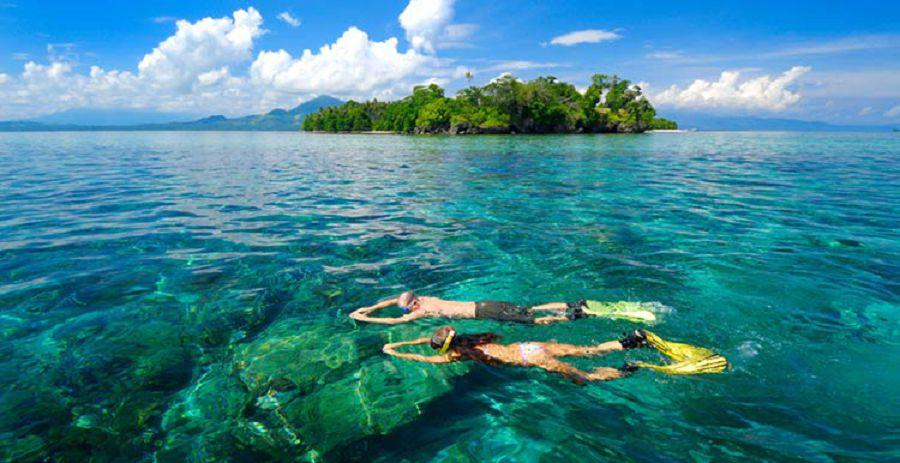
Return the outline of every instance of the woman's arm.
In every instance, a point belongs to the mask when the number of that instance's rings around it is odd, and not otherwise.
[[[386,344],[383,348],[383,352],[389,355],[399,358],[427,363],[439,364],[444,363],[450,363],[455,361],[449,354],[445,354],[434,356],[427,356],[416,354],[398,352],[396,348],[401,346],[410,345],[422,344],[430,342],[430,338],[421,338],[411,341],[405,341]]]

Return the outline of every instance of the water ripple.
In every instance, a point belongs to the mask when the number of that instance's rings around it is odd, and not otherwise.
[[[214,133],[0,134],[0,426],[0,455],[7,460],[251,461],[325,458],[330,461],[747,460],[896,461],[899,369],[887,365],[900,354],[900,182],[900,139],[892,134],[798,134],[704,133],[633,136],[487,137],[468,138]],[[410,287],[452,299],[509,299],[526,304],[578,298],[653,301],[668,312],[657,330],[664,335],[716,347],[733,361],[731,373],[711,378],[678,378],[642,373],[624,381],[579,388],[542,372],[472,366],[437,367],[387,360],[379,351],[384,342],[427,334],[440,320],[399,327],[357,326],[345,316],[350,310]],[[581,344],[609,340],[632,325],[593,320],[540,328],[472,322],[465,329],[498,331],[511,341],[540,338]],[[620,366],[623,355],[584,363]]]

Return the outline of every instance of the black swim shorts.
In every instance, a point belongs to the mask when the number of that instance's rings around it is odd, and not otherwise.
[[[535,318],[530,308],[516,305],[511,303],[498,301],[482,301],[476,303],[475,313],[475,317],[479,319],[491,319],[527,323],[533,323]]]

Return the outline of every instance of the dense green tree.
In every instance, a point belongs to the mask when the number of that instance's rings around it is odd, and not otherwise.
[[[676,128],[675,122],[656,118],[654,108],[643,95],[640,87],[616,76],[597,74],[592,77],[590,86],[582,94],[574,86],[549,75],[524,82],[507,73],[482,87],[470,86],[459,91],[455,98],[447,98],[443,89],[435,84],[415,87],[410,95],[398,101],[384,102],[373,100],[362,103],[350,101],[341,106],[325,108],[307,117],[302,124],[302,130],[340,132],[377,130],[403,133],[482,133],[486,132],[557,133],[590,132],[642,132],[652,128]]]
[[[524,107],[524,102],[522,98],[522,85],[520,81],[510,74],[505,74],[482,88],[482,101],[481,106],[486,106],[496,108],[500,113],[508,115],[513,124],[521,120]]]
[[[449,129],[451,117],[453,112],[453,100],[442,97],[431,101],[427,103],[418,111],[418,115],[415,122],[416,127],[425,132],[434,132]]]
[[[560,82],[555,77],[540,77],[521,85],[522,116],[520,120],[515,121],[515,125],[523,132],[549,133],[558,132],[570,132],[582,129],[585,117],[581,105],[582,96],[573,85]]]
[[[651,123],[650,129],[655,130],[678,130],[678,124],[674,121],[662,118],[654,118]]]

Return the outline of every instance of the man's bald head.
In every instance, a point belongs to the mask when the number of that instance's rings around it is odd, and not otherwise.
[[[398,305],[402,307],[410,307],[415,300],[416,296],[412,289],[401,294],[398,298]]]

